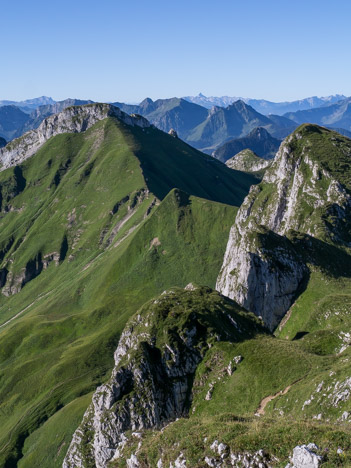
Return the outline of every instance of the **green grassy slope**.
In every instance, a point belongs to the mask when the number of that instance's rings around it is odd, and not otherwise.
[[[269,454],[274,466],[285,467],[293,448],[297,445],[312,441],[318,444],[324,457],[324,467],[349,466],[351,462],[350,423],[340,422],[340,416],[348,407],[347,400],[334,404],[339,395],[345,388],[336,386],[336,382],[344,382],[348,375],[350,349],[344,356],[322,355],[315,350],[306,348],[301,341],[287,341],[262,333],[239,340],[233,339],[228,332],[226,339],[213,343],[197,369],[192,388],[193,399],[188,418],[182,418],[168,425],[161,431],[150,430],[142,431],[142,444],[137,451],[140,439],[128,432],[127,436],[131,438],[123,452],[123,457],[110,466],[125,467],[125,461],[132,453],[136,453],[141,466],[156,466],[160,458],[166,467],[183,453],[188,466],[200,468],[206,466],[205,457],[216,456],[210,446],[216,440],[227,444],[233,453],[254,452],[262,449]],[[188,313],[187,306],[182,303],[181,294],[172,297],[175,303],[180,304],[184,311],[181,317],[185,319]],[[206,312],[208,306],[204,300],[197,303],[197,313]],[[236,306],[229,299],[221,298],[228,308]],[[163,327],[172,327],[172,323],[165,323]],[[337,452],[338,448],[344,450],[341,454]],[[250,320],[251,315],[247,314],[246,320]],[[231,372],[227,371],[231,362]]]
[[[83,134],[56,136],[18,169],[12,168],[0,173],[2,201],[0,239],[3,275],[7,274],[5,292],[10,295],[0,297],[0,466],[8,466],[32,466],[33,460],[44,460],[40,466],[60,466],[70,438],[87,402],[85,396],[108,377],[113,361],[113,353],[126,320],[147,300],[171,286],[183,287],[193,280],[213,287],[220,267],[230,227],[238,208],[226,204],[213,202],[211,198],[232,204],[243,197],[253,179],[219,165],[212,166],[207,158],[183,143],[154,129],[131,128],[113,119],[106,119]],[[178,185],[188,193],[174,189],[166,196],[167,192]],[[206,181],[202,184],[193,174]]]

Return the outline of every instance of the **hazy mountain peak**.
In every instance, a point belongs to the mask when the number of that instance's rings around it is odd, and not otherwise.
[[[303,110],[320,107],[321,106],[335,103],[346,98],[343,94],[338,94],[322,97],[313,96],[298,100],[292,101],[275,102],[264,99],[258,99],[226,96],[216,97],[215,96],[207,97],[200,93],[196,96],[187,96],[183,98],[189,101],[201,105],[207,108],[210,108],[214,105],[222,107],[226,107],[236,101],[241,100],[253,107],[257,111],[266,115],[271,114],[282,115],[288,112],[294,112],[299,110]]]

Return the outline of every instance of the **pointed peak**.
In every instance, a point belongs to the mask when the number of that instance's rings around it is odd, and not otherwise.
[[[155,102],[150,98],[148,97],[146,98],[138,105],[142,106],[146,104],[151,104]]]

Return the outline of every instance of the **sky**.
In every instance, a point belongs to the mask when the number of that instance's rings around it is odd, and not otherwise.
[[[210,96],[224,95],[268,99],[274,101],[293,100],[315,95],[322,96],[339,93],[351,96],[351,26],[351,4],[349,0],[320,1],[310,0],[161,0],[59,0],[46,1],[38,0],[0,0],[0,99],[21,100],[44,95],[60,100],[70,97],[98,101],[138,102],[148,96],[152,99],[203,94]]]

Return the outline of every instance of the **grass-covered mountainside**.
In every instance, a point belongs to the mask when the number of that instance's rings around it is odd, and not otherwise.
[[[252,315],[246,314],[233,302],[211,290],[200,288],[193,291],[180,291],[173,288],[144,307],[135,319],[133,349],[126,349],[129,361],[121,360],[117,365],[116,370],[129,368],[127,362],[140,368],[140,354],[136,354],[142,345],[140,337],[142,333],[149,334],[146,340],[153,341],[152,349],[161,355],[170,349],[173,357],[182,343],[178,336],[193,329],[200,330],[199,321],[210,334],[194,334],[193,345],[201,350],[195,373],[191,380],[191,400],[184,400],[189,404],[183,409],[184,415],[161,430],[139,429],[137,422],[133,429],[126,427],[124,434],[126,443],[121,445],[120,456],[109,466],[122,467],[136,459],[143,466],[174,466],[176,461],[190,467],[223,466],[274,466],[285,467],[294,446],[312,440],[318,445],[326,467],[349,466],[351,462],[350,427],[347,422],[336,422],[337,415],[348,407],[342,385],[335,389],[335,381],[344,381],[348,374],[350,349],[342,356],[331,353],[323,356],[316,350],[307,347],[299,340],[293,341],[275,338],[262,329]],[[110,419],[114,411],[119,419],[126,413],[120,410],[130,396],[122,396],[108,411]],[[320,409],[319,405],[323,397],[322,391],[331,395],[323,409],[329,414],[327,422],[319,417]],[[91,408],[87,413],[80,430],[87,431],[91,416]],[[159,359],[154,363],[164,363],[170,367],[178,365],[176,359],[165,360]],[[97,390],[103,393],[108,392],[108,386],[113,384],[111,380],[106,386]],[[323,379],[329,380],[327,384],[320,385]],[[230,325],[228,318],[235,321]],[[149,325],[145,330],[144,321]],[[200,336],[203,341],[197,344]],[[242,463],[245,456],[247,464]],[[342,453],[337,452],[342,447]]]
[[[258,156],[265,159],[273,159],[282,141],[273,137],[263,127],[257,127],[251,131],[248,135],[242,138],[230,140],[215,150],[212,155],[213,156],[223,162],[225,162],[243,150],[248,149],[254,152]]]
[[[241,342],[264,332],[258,320],[248,314],[234,303],[208,288],[198,288],[190,283],[185,290],[175,288],[163,292],[161,296],[151,301],[139,310],[133,319],[128,322],[121,337],[115,355],[115,366],[110,379],[105,385],[98,388],[93,397],[93,402],[86,411],[82,424],[76,432],[64,462],[64,467],[87,466],[105,466],[111,458],[119,458],[117,447],[120,443],[126,446],[126,431],[161,427],[178,417],[187,417],[193,399],[194,379],[197,368],[206,354],[218,341]],[[98,446],[93,442],[99,440]],[[151,465],[156,466],[156,461]]]
[[[294,446],[314,442],[325,467],[351,466],[350,355],[351,254],[350,195],[351,139],[315,125],[303,125],[285,140],[262,178],[250,174],[260,158],[248,151],[239,154],[245,172],[235,170],[152,126],[118,112],[98,113],[107,106],[95,104],[67,111],[43,124],[43,129],[60,122],[60,133],[47,140],[33,156],[11,159],[11,166],[0,173],[0,466],[26,468],[165,467],[286,466]],[[86,130],[85,119],[91,111],[98,120]],[[24,137],[11,143],[5,153],[26,141]],[[42,136],[42,129],[30,137]]]
[[[348,466],[351,462],[350,427],[343,415],[347,409],[348,349],[342,356],[335,351],[320,353],[318,348],[307,346],[300,340],[277,339],[268,333],[254,316],[247,313],[234,302],[207,288],[202,288],[189,284],[186,289],[171,288],[142,307],[126,326],[115,354],[115,367],[109,380],[96,391],[82,421],[75,434],[65,460],[64,467],[85,466],[107,466],[107,461],[114,458],[108,466],[117,467],[130,466],[133,462],[145,467],[172,466],[178,461],[190,467],[221,466],[224,457],[228,466],[245,466],[239,463],[245,457],[252,464],[246,466],[286,466],[293,447],[312,439],[319,447],[325,466]],[[54,430],[54,422],[48,422],[39,430],[35,440],[42,440]],[[62,412],[60,424],[65,420]],[[318,343],[318,338],[310,342]]]
[[[20,165],[0,172],[1,201],[0,236],[1,255],[0,346],[0,466],[60,466],[71,438],[89,402],[89,393],[107,379],[113,364],[113,353],[126,320],[147,300],[171,286],[183,287],[192,280],[213,287],[219,270],[231,223],[240,204],[254,181],[252,177],[232,170],[174,138],[154,128],[133,127],[116,118],[107,118],[83,133],[58,135],[49,140],[38,152]]]
[[[136,433],[126,427],[127,444],[121,446],[121,454],[112,465],[117,467],[137,461],[142,466],[185,466],[197,467],[212,466],[286,466],[294,446],[310,442],[317,444],[316,455],[322,457],[316,466],[351,466],[350,411],[351,382],[350,377],[350,270],[351,265],[350,196],[351,140],[329,130],[311,125],[300,126],[283,144],[273,164],[266,172],[263,181],[252,190],[240,209],[228,243],[226,257],[233,260],[221,274],[216,286],[228,296],[233,291],[245,290],[248,300],[244,302],[240,294],[234,297],[248,309],[257,301],[262,301],[260,306],[251,310],[258,315],[261,310],[264,321],[274,328],[277,323],[269,319],[274,316],[276,303],[286,308],[274,336],[262,332],[241,342],[219,333],[216,344],[209,344],[197,367],[192,386],[192,398],[187,418],[181,418],[159,431],[144,430]],[[225,289],[221,280],[225,274],[232,283],[232,290]],[[165,306],[166,314],[172,314],[172,307]],[[254,259],[252,263],[245,264],[245,258]],[[244,273],[248,283],[243,283]],[[161,298],[154,303],[163,303]],[[181,300],[173,297],[178,304]]]

